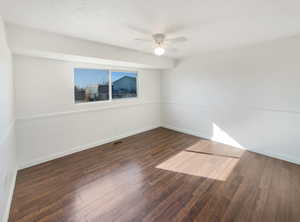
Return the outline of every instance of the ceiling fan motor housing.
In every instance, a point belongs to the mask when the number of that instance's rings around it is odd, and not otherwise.
[[[156,33],[158,34],[154,34],[153,37],[155,41],[158,45],[160,45],[164,42],[165,38],[165,35],[161,33]]]

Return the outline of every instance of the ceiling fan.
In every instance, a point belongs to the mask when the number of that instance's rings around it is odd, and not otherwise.
[[[136,39],[134,40],[148,42],[153,42],[155,45],[154,54],[158,55],[159,56],[163,55],[165,52],[166,45],[170,43],[176,43],[188,41],[186,37],[167,38],[166,39],[166,35],[162,33],[157,33],[152,35],[152,39]]]

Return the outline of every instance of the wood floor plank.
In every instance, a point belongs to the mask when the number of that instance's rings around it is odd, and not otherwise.
[[[9,222],[95,222],[104,221],[135,222],[166,221],[189,222],[193,221],[210,222],[248,221],[255,222],[295,222],[300,220],[300,166],[280,160],[261,155],[163,128],[159,128],[122,139],[116,143],[112,142],[22,170],[18,172]]]

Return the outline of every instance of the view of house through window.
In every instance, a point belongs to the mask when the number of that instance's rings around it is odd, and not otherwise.
[[[74,87],[75,103],[79,103],[110,100],[110,93],[112,99],[137,97],[137,72],[129,72],[113,71],[98,69],[90,69],[74,68]],[[110,72],[111,74],[111,87],[109,86],[110,82]]]
[[[137,73],[133,72],[127,72],[113,71],[112,74],[112,97],[113,99],[122,98],[126,98],[137,97]]]

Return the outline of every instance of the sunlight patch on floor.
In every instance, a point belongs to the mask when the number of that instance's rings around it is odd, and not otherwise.
[[[201,139],[201,140],[192,145],[185,150],[187,151],[198,152],[200,153],[216,155],[228,157],[231,157],[240,158],[245,151],[245,150],[220,143],[211,141],[209,140]]]
[[[239,160],[238,158],[228,157],[223,156],[206,154],[202,153],[198,153],[186,151],[181,151],[181,152],[160,164],[156,168],[190,175],[204,177],[212,179],[225,181],[235,167]]]

